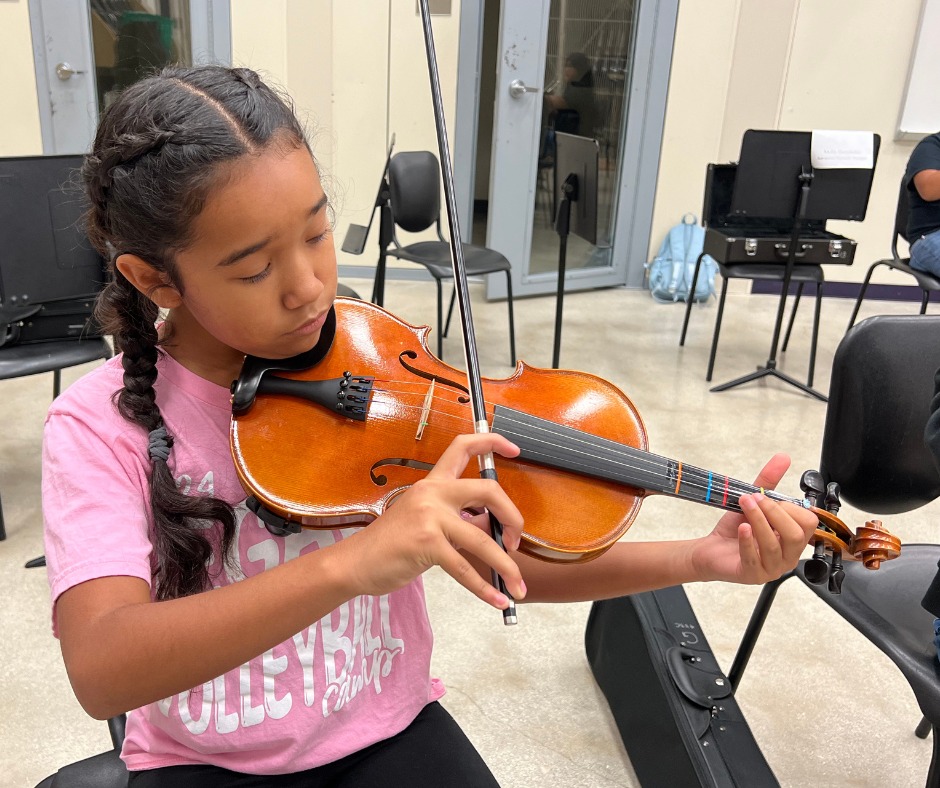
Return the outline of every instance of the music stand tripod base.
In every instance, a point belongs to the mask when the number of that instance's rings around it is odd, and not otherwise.
[[[724,391],[743,384],[769,376],[774,377],[799,389],[823,402],[827,402],[828,398],[814,389],[771,366],[758,367],[756,372],[750,374],[719,385],[711,388],[710,391],[715,392]]]

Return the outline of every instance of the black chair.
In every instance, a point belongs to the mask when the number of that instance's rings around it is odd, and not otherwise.
[[[898,250],[898,239],[900,238],[909,243],[907,228],[909,213],[909,199],[907,187],[902,178],[897,204],[891,248],[892,257],[879,260],[870,266],[857,297],[854,309],[847,327],[852,328],[869,285],[873,273],[876,268],[883,265],[892,270],[897,270],[912,276],[922,291],[920,314],[925,314],[931,291],[940,291],[940,279],[929,273],[910,268],[910,256],[901,257]]]
[[[0,346],[0,380],[8,379],[53,371],[53,399],[60,394],[62,369],[97,360],[109,358],[112,354],[111,347],[103,337],[87,337],[87,338],[8,345]],[[0,540],[6,539],[6,535],[1,502],[0,503]]]
[[[842,500],[870,514],[889,514],[914,510],[940,497],[940,474],[923,440],[934,389],[934,375],[940,367],[940,316],[879,316],[865,320],[846,334],[835,353],[821,458],[820,471],[826,481],[840,484]],[[898,558],[884,563],[876,572],[867,570],[857,562],[845,561],[842,594],[835,594],[808,578],[818,577],[820,567],[807,558],[792,572],[764,586],[728,675],[736,690],[777,591],[789,577],[797,577],[892,660],[910,684],[924,718],[916,731],[922,738],[933,729],[933,757],[926,785],[940,787],[940,671],[933,631],[934,615],[920,604],[937,579],[940,544],[904,544]]]
[[[745,279],[755,281],[770,281],[783,282],[786,266],[775,264],[746,264],[726,265],[716,259],[722,283],[705,381],[711,381],[713,372],[729,280],[734,279]],[[781,352],[786,352],[794,323],[796,313],[805,285],[810,282],[815,285],[815,306],[807,382],[807,386],[812,387],[813,383],[824,277],[822,267],[818,265],[800,265],[793,268],[790,282],[798,284],[786,332],[781,347]],[[686,310],[686,324],[688,319],[689,309]]]
[[[453,279],[450,244],[442,236],[440,213],[440,170],[437,157],[427,150],[394,154],[389,163],[390,208],[393,221],[392,243],[387,250],[387,255],[423,265],[433,277],[437,285],[438,357],[443,358],[443,338],[447,333],[453,312],[456,290],[451,298],[446,324],[443,319],[442,281]],[[511,268],[509,261],[499,252],[483,247],[462,243],[467,275],[471,277],[503,272],[506,278],[509,319],[509,333],[512,367],[516,364]],[[424,241],[402,246],[397,237],[397,228],[411,233],[425,231],[433,225],[436,230],[438,241]]]
[[[126,715],[121,715],[107,720],[113,747],[107,751],[60,768],[57,772],[38,783],[36,788],[127,788],[129,777],[129,772],[120,757],[120,753],[125,733]]]
[[[689,292],[695,292],[703,258],[708,255],[717,262],[722,282],[705,380],[711,382],[716,357],[729,279],[783,282],[786,270],[773,236],[789,237],[791,230],[789,223],[781,220],[766,220],[754,217],[739,217],[731,214],[732,195],[738,164],[711,164],[707,166],[702,218],[705,229],[704,248],[696,263]],[[790,281],[797,286],[790,317],[780,350],[786,353],[799,303],[806,283],[814,283],[816,299],[807,384],[811,388],[813,383],[824,274],[821,265],[801,264],[793,267]],[[747,251],[747,261],[742,261],[735,246],[728,239],[735,236],[746,245],[745,238],[754,237],[758,241],[756,249]],[[694,299],[689,299],[686,304],[679,345],[684,346]]]

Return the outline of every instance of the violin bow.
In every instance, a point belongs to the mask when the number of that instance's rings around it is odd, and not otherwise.
[[[446,129],[428,0],[419,0],[426,50],[445,199],[457,302],[460,314],[471,408],[475,434],[490,432],[485,409],[483,390],[472,318],[465,264],[459,228],[453,172]],[[493,583],[509,600],[509,606],[502,611],[505,626],[518,623],[515,603],[502,578],[494,569],[491,574]],[[492,452],[478,457],[481,478],[498,480]],[[501,548],[505,550],[502,535],[502,526],[493,513],[489,512],[490,525],[493,538]]]

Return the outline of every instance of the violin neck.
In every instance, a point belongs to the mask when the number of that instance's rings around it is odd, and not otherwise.
[[[621,443],[603,438],[516,410],[496,405],[491,430],[504,436],[521,448],[520,459],[537,464],[624,485],[652,493],[663,494],[723,509],[740,512],[739,499],[742,494],[762,492],[775,499],[802,505],[802,501],[760,488],[730,477],[664,457]]]

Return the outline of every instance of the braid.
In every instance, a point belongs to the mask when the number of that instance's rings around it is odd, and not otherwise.
[[[208,497],[193,497],[180,493],[167,462],[167,455],[156,456],[151,452],[150,504],[154,523],[154,546],[158,561],[154,579],[158,599],[169,599],[196,593],[207,588],[211,581],[206,567],[212,554],[212,547],[203,530],[196,527],[195,522],[217,521],[221,526],[221,554],[228,557],[235,533],[234,511],[225,501]],[[158,314],[157,306],[130,284],[116,269],[115,275],[97,302],[95,315],[107,332],[114,335],[122,355],[124,387],[117,393],[118,410],[124,418],[151,433],[164,425],[153,388],[157,377],[158,336],[155,324]],[[165,444],[172,449],[173,437],[167,435]]]
[[[284,139],[298,146],[306,146],[305,135],[290,106],[249,70],[204,66],[189,68],[169,68],[128,88],[104,113],[91,153],[84,160],[82,176],[89,201],[86,223],[89,240],[111,262],[112,276],[96,304],[96,318],[123,354],[123,387],[116,395],[118,409],[124,419],[139,426],[159,447],[147,449],[151,465],[150,494],[156,564],[154,580],[158,600],[193,594],[212,586],[208,569],[213,547],[210,537],[216,529],[222,557],[227,561],[236,534],[233,507],[219,498],[181,494],[168,464],[174,436],[166,434],[155,391],[160,341],[156,327],[159,309],[147,295],[138,291],[113,264],[124,253],[135,254],[164,276],[181,294],[184,290],[174,262],[176,253],[191,241],[192,223],[226,172],[222,165]]]

